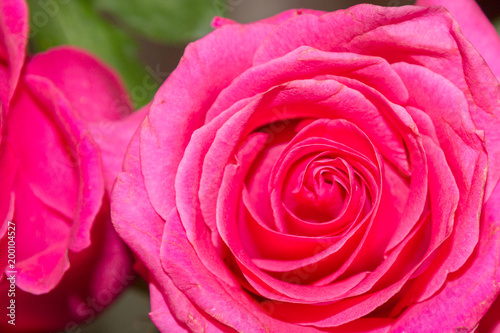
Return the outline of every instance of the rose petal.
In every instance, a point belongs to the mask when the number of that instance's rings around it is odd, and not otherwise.
[[[334,120],[320,119],[307,126],[298,133],[290,142],[283,152],[283,157],[292,149],[296,150],[293,155],[297,154],[298,150],[302,150],[298,155],[298,157],[307,155],[309,150],[316,150],[322,152],[332,150],[332,154],[341,157],[349,163],[355,165],[355,161],[367,165],[362,168],[358,168],[358,172],[365,169],[374,171],[374,175],[377,176],[377,157],[374,148],[361,131],[354,125],[346,121],[340,120]],[[283,232],[289,228],[283,221],[283,216],[278,216],[278,211],[283,211],[278,207],[282,204],[286,205],[287,201],[282,194],[282,184],[288,168],[294,162],[286,161],[282,158],[279,158],[275,165],[280,167],[278,174],[273,170],[272,180],[270,184],[270,191],[272,191],[271,200],[272,204],[275,208],[275,213],[274,220],[278,225],[278,229]],[[317,223],[306,226],[307,228],[297,234],[313,236],[316,234],[308,234],[314,230],[330,230],[330,223]],[[309,139],[308,136],[314,136]]]
[[[159,318],[160,314],[165,315],[170,314],[170,309],[167,313],[165,306],[172,305],[171,314],[192,328],[208,325],[205,318],[177,288],[163,270],[160,255],[160,247],[165,221],[161,219],[152,207],[145,189],[140,169],[139,140],[139,128],[132,139],[126,154],[124,162],[123,172],[119,174],[113,191],[111,204],[112,210],[112,220],[117,232],[133,251],[151,274],[145,278],[149,281],[154,300],[151,316],[154,321],[162,326],[175,324],[168,318]],[[131,210],[127,208],[132,204],[141,206],[141,209]],[[157,291],[166,298],[162,301],[158,297]],[[181,329],[183,324],[179,322],[176,329]]]
[[[426,284],[427,291],[421,298],[429,297],[440,288],[449,272],[453,272],[463,265],[472,252],[478,241],[479,227],[477,212],[480,211],[484,193],[482,189],[485,183],[487,163],[482,140],[482,133],[478,132],[468,112],[468,105],[462,93],[447,80],[434,73],[422,67],[402,63],[393,65],[409,89],[415,93],[410,97],[409,105],[425,110],[433,122],[439,141],[458,186],[460,193],[459,207],[455,216],[454,231],[449,242],[441,251],[441,256],[439,260],[435,259],[431,269],[427,270],[428,274],[433,275],[433,281]],[[425,86],[417,82],[428,82]],[[454,103],[451,106],[445,103]],[[433,269],[437,272],[430,273]]]
[[[85,186],[79,186],[78,191],[78,199],[73,215],[70,237],[68,248],[77,253],[91,244],[90,235],[96,216],[101,208],[104,191],[104,183],[101,170],[98,150],[83,122],[76,116],[73,109],[63,95],[51,82],[44,78],[32,75],[28,75],[25,80],[37,100],[48,110],[53,110],[53,115],[62,127],[68,131],[67,136],[71,139],[70,144],[74,150],[76,167],[78,168],[78,175]],[[36,193],[44,193],[51,181],[43,180],[36,183]],[[33,175],[32,181],[38,179]]]
[[[89,130],[94,141],[99,148],[99,152],[102,165],[103,174],[107,191],[110,192],[117,176],[122,167],[123,161],[129,141],[146,116],[149,111],[150,103],[138,110],[122,119],[109,122],[105,121],[93,124],[89,124]]]
[[[284,87],[277,87],[265,95],[266,101],[259,104],[258,112],[253,110],[255,106],[237,112],[231,121],[226,123],[217,134],[216,139],[206,154],[200,187],[200,195],[203,215],[208,224],[213,220],[213,216],[205,206],[213,207],[214,198],[217,194],[212,190],[219,187],[221,175],[221,169],[230,155],[240,137],[245,137],[244,131],[250,131],[269,121],[277,121],[266,110],[277,110],[276,114],[282,119],[287,119],[289,115],[295,118],[337,117],[353,121],[359,127],[370,131],[370,135],[374,128],[367,125],[373,121],[368,115],[375,111],[372,105],[363,98],[356,92],[332,80],[325,81],[307,80],[300,80],[289,83]],[[238,103],[223,114],[227,117],[238,110],[237,105],[242,103]],[[367,117],[360,118],[358,114],[367,112]],[[203,155],[205,152],[194,151],[196,155]],[[209,144],[209,138],[204,138],[205,145]],[[210,131],[215,131],[219,126],[215,125]],[[356,118],[351,111],[356,110]],[[188,152],[196,146],[188,147]],[[179,214],[183,214],[182,208]],[[295,101],[300,104],[294,105]],[[251,116],[252,121],[248,123]],[[180,173],[184,172],[180,168]],[[216,120],[220,123],[221,119]]]
[[[4,63],[0,65],[1,68],[5,67],[8,72],[4,72],[4,69],[0,70],[0,79],[2,83],[0,90],[0,99],[4,105],[9,106],[20,77],[22,67],[24,64],[28,33],[28,11],[26,2],[19,0],[5,0],[0,3],[0,61]]]
[[[112,69],[96,58],[85,51],[70,47],[59,47],[37,55],[26,65],[26,74],[40,76],[51,81],[66,98],[74,109],[77,115],[89,123],[96,123],[121,119],[133,111],[124,86],[119,77]]]
[[[16,244],[30,244],[30,247],[16,247],[16,267],[19,271],[16,281],[20,289],[36,295],[46,293],[55,288],[62,278],[64,274],[70,267],[67,249],[67,241],[70,230],[67,219],[62,217],[58,213],[44,207],[31,191],[25,179],[18,177],[13,189],[16,194],[16,204],[15,221],[24,221],[28,223],[16,223]],[[29,211],[24,207],[30,207]],[[38,223],[29,223],[35,221]]]
[[[168,291],[167,297],[170,307],[166,302],[162,293],[155,283],[155,282],[150,283],[151,306],[152,310],[149,315],[157,328],[165,332],[194,332],[198,331],[218,333],[222,331],[227,332],[236,332],[229,327],[224,326],[203,314],[187,299],[185,295],[181,292],[170,282],[161,289],[167,287]]]
[[[382,58],[365,56],[353,53],[339,52],[334,53],[321,51],[310,47],[302,46],[279,58],[273,59],[268,62],[254,66],[235,79],[228,87],[221,92],[207,113],[206,123],[237,101],[246,98],[293,80],[320,78],[324,75],[332,75],[343,76],[360,81],[378,90],[393,102],[404,104],[408,97],[408,92],[397,75],[386,61]],[[389,136],[385,133],[381,135]]]
[[[236,220],[242,220],[242,216],[237,214],[238,202],[238,197],[234,194],[238,193],[243,183],[243,179],[246,173],[243,166],[230,164],[226,167],[224,175],[225,180],[219,193],[217,217],[218,229],[222,237],[235,256],[244,274],[251,285],[258,290],[260,294],[267,298],[274,299],[308,303],[315,302],[323,302],[332,297],[337,297],[362,279],[365,276],[360,276],[336,285],[321,288],[295,285],[275,279],[260,271],[250,259],[244,249],[240,239],[245,239],[246,233],[238,233]],[[260,287],[261,283],[270,287]]]
[[[31,60],[27,66],[26,70],[28,74],[42,76],[50,81],[61,91],[71,104],[76,115],[84,120],[91,134],[92,138],[99,147],[101,159],[107,189],[110,190],[114,182],[117,172],[121,169],[122,159],[127,145],[131,136],[147,112],[148,106],[130,116],[132,110],[125,88],[117,75],[107,66],[94,57],[81,50],[68,47],[60,47],[38,55]]]
[[[44,107],[37,103],[36,96],[27,92],[25,85],[14,102],[14,106],[9,115],[8,128],[9,126],[8,141],[16,155],[19,165],[19,172],[26,178],[31,189],[47,206],[59,213],[70,221],[73,217],[76,206],[78,195],[77,187],[79,174],[75,144],[71,134],[67,132],[57,112],[53,112],[50,106]],[[43,91],[43,95],[47,95],[47,91]],[[10,186],[5,188],[11,190]]]
[[[500,322],[498,319],[498,315],[500,304],[500,299],[498,296],[497,298],[483,317],[482,317],[478,327],[478,332],[482,332],[499,333],[500,331]]]
[[[440,322],[440,329],[444,331],[451,331],[459,329],[470,331],[474,329],[481,318],[495,299],[500,290],[498,283],[500,277],[498,267],[498,254],[500,250],[499,223],[500,186],[497,185],[489,200],[484,206],[481,218],[482,226],[478,246],[466,266],[462,269],[451,275],[449,279],[437,293],[426,301],[414,304],[404,312],[395,325],[393,330],[403,329],[407,331],[414,331],[429,330],[435,327],[436,323]]]
[[[290,9],[268,18],[264,19],[254,22],[255,23],[262,23],[269,24],[278,25],[289,19],[299,15],[308,14],[312,14],[318,16],[322,15],[326,12],[317,10],[307,9]],[[211,26],[214,28],[218,28],[225,25],[232,24],[240,24],[228,18],[220,17],[215,17],[212,21]]]
[[[299,47],[306,45],[323,51],[344,52],[353,52],[359,54],[373,54],[383,49],[378,45],[384,45],[385,49],[384,54],[389,56],[384,58],[390,61],[394,55],[390,49],[391,43],[400,43],[405,45],[407,51],[398,55],[404,57],[412,55],[409,49],[413,49],[417,55],[419,50],[424,49],[430,51],[439,50],[448,46],[444,41],[451,37],[442,38],[441,34],[446,37],[444,25],[434,23],[433,36],[421,33],[421,28],[428,25],[428,21],[439,20],[439,9],[428,9],[411,6],[385,8],[382,15],[378,6],[366,4],[361,4],[348,9],[327,13],[319,17],[312,15],[303,15],[292,18],[277,27],[261,45],[254,58],[254,66],[282,56]],[[364,47],[358,47],[359,43],[370,39],[373,50],[368,50]],[[388,27],[399,29],[396,38],[384,31]],[[402,25],[406,29],[400,29]],[[335,30],[335,34],[330,33]],[[373,38],[376,34],[377,38]]]
[[[147,125],[141,133],[141,155],[142,171],[151,201],[156,210],[165,219],[175,205],[175,198],[173,187],[176,171],[192,132],[201,125],[206,111],[221,90],[225,87],[239,74],[251,66],[251,60],[256,49],[268,33],[273,29],[273,25],[263,24],[251,24],[249,25],[229,25],[219,28],[211,34],[192,44],[186,49],[185,54],[178,67],[160,88],[150,109],[150,113],[146,121]],[[165,112],[170,115],[167,120],[164,116]],[[231,62],[231,70],[225,65]],[[207,76],[212,79],[206,81]],[[217,57],[213,57],[214,51]],[[162,159],[162,163],[157,162]]]
[[[120,236],[139,257],[149,270],[153,272],[159,277],[163,276],[160,261],[157,256],[147,255],[145,253],[159,253],[160,249],[160,244],[164,226],[164,221],[155,213],[150,204],[141,179],[139,146],[139,142],[138,138],[140,130],[138,128],[131,141],[124,159],[123,170],[118,176],[113,191],[111,201],[111,215],[113,224],[117,232]],[[137,204],[143,206],[141,210],[136,209],[132,210],[128,209],[131,204]],[[132,187],[135,192],[129,192]]]
[[[403,278],[390,286],[378,291],[364,293],[359,296],[353,297],[349,297],[349,292],[339,300],[333,303],[324,305],[319,303],[315,306],[281,302],[275,302],[273,316],[284,321],[300,324],[300,326],[311,325],[317,327],[335,327],[347,323],[359,318],[371,312],[377,307],[386,302],[401,289],[405,282],[411,275],[411,269]],[[404,262],[408,257],[414,256],[414,250],[422,239],[426,232],[425,228],[419,228],[412,232],[412,237],[407,238],[404,242],[399,245],[401,251],[398,255],[399,259]],[[415,235],[418,231],[419,235]]]
[[[155,325],[160,331],[169,332],[189,332],[188,327],[182,326],[172,315],[168,307],[165,303],[163,296],[154,283],[150,283],[150,292],[151,312],[148,314]]]
[[[484,58],[496,76],[500,78],[500,64],[498,61],[498,54],[500,54],[500,38],[496,30],[482,11],[478,4],[473,0],[417,0],[415,5],[420,6],[429,6],[433,5],[442,6],[449,10],[460,25],[460,29],[469,40]]]
[[[15,156],[12,147],[7,143],[1,153],[0,162],[0,173],[3,177],[0,177],[0,221],[2,225],[0,229],[0,238],[2,238],[7,230],[7,222],[12,220],[14,209],[14,199],[15,195],[12,191],[12,187],[15,173],[18,168],[18,161]]]
[[[239,331],[265,332],[272,331],[303,332],[313,332],[312,328],[299,327],[273,319],[262,313],[243,291],[239,287],[234,288],[215,278],[200,262],[190,243],[186,240],[186,235],[179,219],[178,214],[174,213],[165,225],[162,254],[163,267],[174,283],[188,299],[192,300],[202,311],[227,326]],[[231,316],[220,316],[221,313],[231,313]],[[175,244],[175,246],[167,246],[167,244]]]
[[[301,15],[307,14],[319,16],[323,15],[326,12],[317,10],[309,9],[289,9],[291,10],[287,10],[275,15],[268,18],[257,21],[257,22],[262,23],[277,25],[281,24],[291,18]]]
[[[120,293],[123,289],[131,284],[135,277],[131,272],[131,259],[129,251],[116,234],[110,222],[108,209],[102,209],[92,230],[92,246],[78,253],[68,253],[69,261],[71,265],[57,285],[48,293],[36,295],[23,291],[20,287],[16,291],[16,304],[24,305],[16,308],[16,328],[18,332],[58,331],[69,323],[74,322],[91,321],[104,305],[109,305]],[[19,250],[37,250],[36,245],[48,241],[50,247],[50,239],[58,240],[53,232],[48,234],[52,239],[45,238],[44,229],[62,229],[53,216],[45,214],[44,218],[39,218],[35,221],[52,221],[54,225],[48,223],[44,227],[40,222],[33,226],[27,225],[29,239],[19,239],[19,244],[29,243],[30,247],[16,247],[16,254],[20,255]],[[10,332],[12,326],[3,320],[0,324],[0,331]],[[32,285],[48,283],[39,277],[31,281]],[[1,291],[7,293],[8,289],[8,283],[2,283],[0,287]],[[33,201],[22,201],[23,209],[18,211],[27,213],[24,205],[28,205]],[[41,276],[48,277],[51,273],[45,270]],[[16,223],[16,228],[23,227],[24,224]],[[6,296],[3,300],[9,300]]]
[[[464,73],[468,87],[472,96],[470,98],[467,90],[465,94],[469,99],[469,106],[472,117],[477,126],[483,130],[486,137],[488,138],[485,143],[488,153],[489,168],[488,170],[484,200],[488,200],[490,195],[500,178],[500,145],[496,144],[500,138],[500,134],[497,129],[500,127],[500,90],[498,81],[492,74],[485,64],[483,60],[459,32],[458,27],[454,27],[453,33],[458,41],[459,51],[463,58],[463,67]]]

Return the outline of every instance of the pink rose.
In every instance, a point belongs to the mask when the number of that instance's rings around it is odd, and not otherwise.
[[[115,74],[93,57],[81,51],[70,48],[60,48],[36,55],[26,62],[25,53],[28,31],[28,20],[26,2],[17,0],[2,0],[0,4],[0,84],[1,116],[0,185],[0,259],[0,266],[4,272],[0,279],[0,294],[2,313],[0,331],[43,331],[75,328],[77,322],[91,320],[121,292],[133,279],[130,254],[112,227],[109,209],[109,192],[119,170],[128,141],[143,117],[143,112],[130,115],[131,107],[121,83]],[[13,300],[15,304],[14,317],[9,307]]]
[[[296,9],[252,24],[239,24],[226,19],[214,20],[215,31],[188,47],[177,69],[158,91],[140,130],[134,135],[112,195],[112,218],[116,229],[142,262],[141,273],[150,283],[152,319],[161,332],[468,332],[474,329],[499,292],[500,171],[499,100],[498,81],[475,47],[464,37],[457,22],[445,8],[408,6],[395,8],[362,5],[331,13]],[[489,62],[500,54],[499,39],[473,1],[461,0],[456,5],[470,7],[462,25],[465,33]],[[473,31],[478,23],[489,28],[479,34]]]

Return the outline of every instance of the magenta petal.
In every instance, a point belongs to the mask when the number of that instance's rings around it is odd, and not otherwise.
[[[479,217],[477,212],[481,210],[484,193],[484,187],[486,180],[487,156],[485,152],[482,133],[478,131],[467,108],[468,104],[463,93],[447,80],[440,76],[420,66],[399,63],[394,66],[412,93],[409,105],[424,110],[433,122],[439,142],[457,184],[460,193],[457,212],[454,218],[454,225],[453,232],[440,252],[439,259],[435,259],[431,268],[427,270],[428,275],[434,275],[430,282],[426,284],[426,292],[421,296],[424,300],[438,290],[445,281],[449,272],[454,272],[462,266],[471,254],[478,241],[479,233]],[[426,86],[417,82],[427,82]]]
[[[166,304],[162,294],[154,284],[155,283],[150,283],[150,293],[151,311],[149,315],[151,319],[157,328],[162,332],[189,332],[188,328],[177,321]]]
[[[26,260],[21,261],[16,264],[16,268],[19,272],[17,279],[17,285],[22,289],[35,295],[50,292],[60,281],[65,271],[69,269],[70,264],[67,255],[66,241],[58,243],[56,243]]]
[[[359,93],[333,80],[298,80],[285,85],[276,87],[262,96],[257,97],[246,107],[237,112],[243,100],[236,104],[206,126],[202,130],[206,129],[215,124],[215,128],[209,130],[213,132],[218,128],[216,123],[221,121],[222,117],[226,118],[230,116],[229,112],[236,114],[219,129],[212,145],[206,154],[200,185],[200,196],[203,200],[201,208],[207,221],[211,221],[212,219],[205,207],[212,207],[216,193],[211,189],[220,187],[222,169],[240,138],[253,129],[272,121],[276,121],[276,114],[282,119],[289,117],[306,117],[323,118],[338,117],[351,121],[370,136],[376,136],[380,146],[387,151],[394,150],[387,154],[395,160],[402,156],[401,161],[406,155],[404,148],[393,131],[387,128],[385,119],[367,99]],[[196,155],[202,154],[193,144],[186,149]],[[387,135],[391,145],[381,143],[388,143],[380,138],[381,132]],[[214,133],[204,139],[203,145],[208,145],[207,139],[211,141]],[[267,110],[277,110],[274,115]],[[408,115],[404,121],[412,121]],[[183,214],[185,209],[180,209],[178,213]],[[366,117],[359,117],[360,114],[366,114]],[[255,111],[257,101],[259,105]],[[181,173],[185,173],[182,168]]]
[[[252,23],[263,23],[267,24],[278,25],[289,19],[299,15],[308,14],[312,14],[318,16],[322,15],[326,12],[322,11],[309,9],[291,9],[286,11],[285,11],[271,17],[260,20]],[[228,18],[220,17],[215,17],[212,21],[211,26],[214,28],[218,28],[225,25],[236,24],[240,24]]]
[[[110,192],[116,178],[122,167],[124,156],[130,140],[148,113],[150,103],[139,110],[121,119],[112,121],[103,121],[89,124],[89,130],[93,139],[98,147],[107,191]]]
[[[26,48],[28,35],[28,11],[26,2],[21,0],[3,0],[0,4],[0,60],[6,63],[8,70],[7,81],[2,81],[2,86],[7,85],[8,90],[6,95],[0,95],[0,99],[5,105],[9,105],[12,97],[17,86],[20,77],[22,66],[24,65]],[[3,87],[1,91],[3,92]]]
[[[200,184],[204,163],[204,154],[210,149],[210,145],[218,128],[223,124],[226,119],[239,109],[240,104],[246,103],[239,103],[235,107],[222,114],[216,119],[207,125],[202,127],[194,132],[187,148],[179,165],[175,181],[176,199],[176,203],[177,209],[182,221],[188,239],[193,245],[194,249],[205,266],[216,276],[230,285],[237,285],[237,283],[227,268],[222,260],[214,260],[217,256],[217,249],[214,245],[213,240],[218,238],[215,221],[213,218],[205,220],[205,224],[199,222],[203,215],[203,206],[199,206],[198,202],[193,202],[193,197],[196,197],[200,191]],[[212,200],[217,194],[216,190],[208,193]],[[204,190],[199,194],[204,197]],[[255,103],[252,103],[252,107],[247,107],[251,110]],[[221,166],[213,164],[213,168]]]
[[[486,138],[485,142],[488,153],[489,166],[484,197],[485,202],[486,201],[500,179],[500,144],[498,144],[500,137],[499,131],[497,130],[500,126],[500,93],[498,80],[492,74],[476,51],[466,42],[461,34],[455,29],[454,33],[455,37],[458,41],[459,50],[463,58],[463,66],[468,90],[463,88],[462,89],[469,100],[470,112],[473,120],[479,128],[483,131]],[[482,132],[477,133],[481,136]]]
[[[277,26],[256,52],[253,65],[261,64],[280,57],[301,46],[309,46],[323,51],[344,52],[354,52],[360,54],[371,54],[378,49],[373,47],[379,43],[385,45],[385,53],[383,58],[390,59],[392,54],[389,50],[387,40],[392,41],[390,37],[385,39],[383,30],[387,27],[393,26],[395,30],[399,28],[399,23],[409,26],[404,29],[400,29],[397,35],[399,39],[404,40],[407,34],[413,37],[411,42],[405,43],[405,46],[418,50],[423,42],[438,46],[441,41],[433,36],[428,36],[420,33],[419,21],[425,21],[430,15],[429,11],[422,8],[411,6],[385,8],[383,15],[380,11],[380,7],[367,4],[361,4],[348,9],[327,13],[319,17],[311,14],[300,15],[290,19]],[[378,37],[372,45],[370,52],[358,52],[364,48],[358,48],[356,44],[363,40],[365,34],[369,34],[378,29],[380,30],[375,33]],[[414,39],[416,35],[422,38],[422,41]],[[400,56],[407,56],[412,53],[407,53]],[[436,26],[435,32],[440,26]],[[400,40],[394,38],[395,42]],[[330,33],[335,30],[335,34]]]
[[[173,212],[170,218],[165,225],[165,231],[162,246],[162,261],[164,270],[172,279],[177,288],[201,310],[224,325],[241,332],[267,332],[271,331],[302,332],[313,332],[313,329],[303,328],[276,320],[263,313],[240,287],[231,287],[216,278],[202,265],[187,239],[177,213]],[[231,313],[231,316],[223,316],[219,314]]]
[[[124,86],[116,74],[106,65],[99,60],[82,50],[68,47],[59,47],[37,55],[29,62],[26,68],[26,73],[43,77],[52,82],[71,104],[78,116],[90,123],[95,123],[120,119],[131,113],[132,109]]]
[[[92,319],[102,306],[109,305],[134,278],[130,271],[131,264],[128,250],[118,238],[110,223],[108,210],[104,209],[99,216],[93,229],[92,246],[84,251],[77,253],[68,253],[71,266],[54,288],[47,293],[35,295],[18,288],[16,292],[16,304],[24,304],[16,309],[16,332],[58,332],[69,322],[80,322]],[[49,246],[54,246],[50,241],[58,242],[54,231],[64,230],[65,223],[60,224],[56,216],[46,214],[43,218],[34,217],[34,221],[51,221],[45,225],[38,223],[34,225],[27,223],[18,223],[15,227],[20,228],[27,226],[26,232],[19,230],[16,236],[29,235],[31,238],[18,238],[18,244],[30,244],[30,247],[17,247],[16,251],[34,248],[43,241],[49,241]],[[42,271],[40,276],[29,280],[23,279],[24,284],[29,283],[34,288],[54,282],[53,272],[48,272],[48,264]],[[23,196],[22,207],[18,212],[29,213],[25,208],[29,206],[34,206],[32,201],[28,201]],[[0,322],[0,332],[11,332],[8,322]],[[7,294],[8,283],[1,283],[0,289]],[[96,308],[89,304],[89,300],[95,300],[97,304]],[[37,265],[32,260],[27,264],[33,268]],[[30,216],[19,216],[25,221]],[[40,239],[34,239],[37,233]],[[49,233],[50,228],[56,229]],[[45,255],[49,260],[51,255]],[[67,239],[67,234],[63,237]]]
[[[330,301],[350,289],[365,277],[364,273],[335,285],[319,288],[308,286],[302,286],[289,283],[288,279],[298,279],[294,274],[288,274],[288,278],[284,278],[286,274],[282,274],[284,282],[269,276],[258,269],[253,261],[249,257],[244,248],[242,241],[249,236],[244,233],[240,233],[236,226],[236,219],[240,220],[244,218],[241,214],[237,214],[238,204],[239,199],[237,194],[241,187],[245,172],[244,168],[249,166],[244,164],[239,165],[231,164],[225,168],[223,185],[219,191],[217,217],[218,228],[222,238],[231,250],[250,285],[258,291],[264,297],[276,300],[290,301],[300,303],[313,303]],[[316,251],[323,249],[319,242],[316,242]],[[324,252],[328,252],[331,248],[327,248]],[[331,252],[335,252],[334,248]]]
[[[21,177],[17,177],[13,190],[16,194],[15,211],[15,221],[20,221],[24,223],[16,223],[16,244],[30,244],[30,246],[17,246],[16,251],[16,267],[19,271],[18,286],[25,291],[36,294],[46,293],[55,288],[62,278],[64,273],[68,270],[70,265],[68,256],[67,241],[70,230],[67,220],[58,213],[44,207],[31,191],[28,185]]]
[[[14,206],[14,195],[12,191],[12,187],[15,173],[17,169],[17,160],[10,145],[6,145],[0,156],[0,173],[3,177],[0,177],[0,222],[2,226],[0,228],[0,238],[2,238],[6,229],[6,223],[12,219]]]
[[[169,301],[173,304],[179,304],[182,300],[183,307],[172,309],[172,315],[183,313],[182,318],[189,318],[187,310],[190,303],[175,287],[169,277],[165,275],[160,259],[160,245],[165,221],[161,219],[152,208],[145,190],[139,166],[140,161],[139,154],[139,129],[131,141],[125,157],[123,172],[119,174],[112,193],[111,202],[112,221],[116,231],[132,250],[143,266],[142,273],[146,273],[143,277],[150,281],[150,286],[152,294],[152,310],[151,317],[154,322],[159,324],[159,328],[175,327],[175,318],[159,318],[170,313],[165,307],[165,302]],[[161,300],[156,290],[167,298]],[[128,209],[132,204],[139,209]],[[176,330],[180,328],[183,324],[177,324]]]
[[[290,9],[268,18],[257,21],[259,23],[264,23],[269,24],[278,25],[286,21],[291,18],[301,15],[308,14],[314,15],[319,17],[320,16],[326,13],[327,12],[317,10],[307,9]]]
[[[465,332],[473,330],[495,299],[499,292],[498,285],[491,282],[500,280],[498,265],[498,254],[500,250],[499,224],[500,186],[497,185],[490,198],[483,209],[481,220],[482,228],[479,244],[470,260],[469,264],[451,276],[448,282],[432,297],[426,301],[414,305],[406,310],[396,324],[393,330],[403,329],[407,331],[433,330],[438,322],[441,332],[452,331],[458,328],[463,328]]]
[[[196,304],[209,314],[215,317],[221,313],[231,313],[231,322],[229,326],[234,328],[239,331],[265,332],[264,328],[257,318],[256,318],[231,295],[241,293],[243,291],[234,290],[230,291],[225,289],[222,282],[216,280],[216,278],[202,266],[199,260],[185,237],[185,233],[176,212],[173,212],[169,221],[166,221],[161,253],[163,266],[168,275],[172,277],[175,284],[187,297],[195,301]],[[229,324],[227,316],[217,318],[223,323]],[[198,286],[198,288],[193,288],[193,285]],[[203,280],[204,284],[200,285]]]
[[[78,188],[78,200],[74,215],[68,247],[73,251],[78,252],[90,245],[90,234],[92,226],[98,213],[101,208],[104,191],[104,187],[102,173],[100,166],[99,154],[97,148],[83,122],[75,116],[74,111],[60,91],[49,81],[41,77],[33,76],[27,76],[26,81],[38,100],[49,110],[54,110],[55,115],[61,123],[61,125],[66,127],[69,131],[68,135],[72,138],[71,144],[75,146],[76,163],[81,181],[86,185]]]
[[[149,107],[145,106],[142,110],[131,115],[131,106],[125,89],[118,77],[111,69],[97,59],[83,51],[67,47],[60,47],[36,56],[28,64],[26,70],[28,74],[42,76],[53,84],[65,97],[71,105],[76,116],[83,119],[90,132],[92,139],[99,147],[106,187],[110,191],[117,173],[120,171],[124,153],[132,135],[145,116]]]
[[[211,23],[212,28],[216,29],[225,25],[238,24],[238,23],[230,19],[223,17],[215,16],[217,17],[214,17]]]
[[[309,47],[301,46],[280,58],[274,59],[262,64],[258,64],[240,75],[225,89],[217,97],[206,116],[207,122],[238,101],[268,90],[281,84],[302,79],[323,79],[325,75],[333,75],[356,80],[376,89],[393,102],[404,104],[408,98],[408,92],[401,80],[389,64],[383,58],[359,55],[354,53],[340,52],[325,52]]]
[[[484,58],[496,76],[500,78],[500,62],[497,60],[500,53],[500,38],[496,30],[482,11],[478,4],[473,0],[416,0],[416,6],[426,6],[435,5],[442,6],[449,10],[458,22],[462,32],[469,40]]]
[[[498,317],[498,313],[500,312],[500,297],[497,298],[493,303],[490,308],[487,312],[482,318],[478,327],[478,332],[500,333],[500,321]]]
[[[152,208],[142,182],[142,176],[139,167],[140,160],[139,155],[139,130],[137,130],[130,144],[125,157],[123,168],[123,172],[119,174],[112,193],[111,200],[111,215],[113,224],[118,234],[127,244],[138,257],[157,278],[163,276],[162,270],[159,257],[161,239],[165,221],[161,219]],[[142,209],[129,209],[130,205],[134,205]],[[132,193],[130,189],[135,189]]]
[[[149,281],[152,294],[152,310],[151,317],[154,322],[160,324],[159,328],[175,327],[175,318],[160,318],[163,314],[174,316],[179,320],[191,321],[191,327],[196,327],[196,323],[203,325],[205,320],[202,315],[190,318],[190,311],[195,315],[197,311],[181,292],[176,288],[169,277],[165,275],[160,257],[160,249],[165,221],[154,211],[149,201],[143,181],[140,169],[139,140],[139,130],[137,130],[130,144],[125,157],[123,172],[119,174],[111,197],[112,219],[117,232],[133,251],[144,266],[144,271],[150,273],[145,278]],[[176,321],[178,328],[184,327],[182,322]],[[172,304],[172,309],[166,312],[168,304]],[[132,205],[138,209],[128,209]],[[159,292],[162,296],[158,295],[155,289]],[[165,333],[170,332],[165,329]]]
[[[2,109],[6,109],[1,111],[3,112],[1,113],[5,113],[7,109],[7,103],[9,99],[10,87],[8,83],[10,78],[9,77],[10,74],[8,68],[4,64],[0,64],[0,81],[4,84],[0,85],[0,101],[2,101]],[[3,125],[4,119],[0,119],[0,129],[2,134],[5,131],[1,128],[6,125]],[[5,115],[2,114],[0,117],[4,118]]]
[[[150,109],[150,113],[141,132],[141,161],[146,187],[153,206],[162,217],[166,218],[175,204],[175,196],[173,191],[175,174],[185,148],[194,130],[201,126],[206,112],[221,90],[225,88],[239,74],[250,67],[255,51],[267,34],[274,28],[270,24],[254,24],[252,25],[226,25],[216,30],[211,34],[188,46],[178,67],[169,77],[157,93]],[[215,51],[218,57],[212,57]],[[231,69],[226,65],[231,62]],[[212,79],[206,81],[207,76]],[[157,162],[162,159],[162,163]]]
[[[25,177],[31,189],[44,204],[69,219],[73,218],[78,196],[78,172],[76,146],[71,134],[66,130],[61,118],[51,109],[52,105],[41,105],[33,94],[29,94],[28,89],[23,89],[18,94],[8,118],[8,146],[12,147],[12,153],[16,156],[18,173]],[[42,95],[45,99],[46,91],[44,90]],[[7,186],[4,190],[11,190]],[[7,154],[2,158],[8,158]]]
[[[150,283],[151,309],[150,317],[160,331],[165,333],[176,332],[194,332],[198,331],[202,328],[202,332],[211,332],[215,333],[223,331],[232,332],[231,328],[222,325],[197,309],[183,293],[167,278],[168,284],[162,284],[161,288],[157,287],[154,281]],[[161,289],[166,290],[167,294],[162,293]]]

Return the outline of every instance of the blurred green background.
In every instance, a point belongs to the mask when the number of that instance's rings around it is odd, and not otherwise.
[[[29,47],[31,53],[41,52],[51,47],[66,44],[79,46],[93,53],[106,62],[120,74],[137,109],[150,101],[161,84],[176,67],[188,43],[201,37],[211,31],[210,22],[214,16],[227,16],[239,22],[245,23],[268,17],[287,9],[296,8],[309,8],[330,11],[349,7],[359,3],[365,2],[386,6],[412,5],[415,0],[375,0],[367,1],[345,0],[136,0],[27,0],[30,7],[30,40]],[[100,316],[95,320],[70,331],[74,333],[140,333],[149,333],[158,332],[148,317],[149,307],[149,298],[146,283],[138,279],[136,283],[124,293]],[[477,0],[485,12],[499,29],[500,4],[499,0]],[[156,82],[153,88],[150,82]]]

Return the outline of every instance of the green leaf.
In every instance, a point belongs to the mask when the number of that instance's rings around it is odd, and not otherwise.
[[[211,31],[210,23],[214,16],[220,16],[224,14],[227,9],[226,0],[131,0],[127,1],[119,0],[93,0],[96,8],[101,12],[108,14],[130,28],[154,41],[164,43],[173,43],[189,41],[200,38]]]
[[[121,76],[129,90],[132,99],[137,108],[151,101],[160,83],[152,80],[145,66],[138,61],[136,42],[124,32],[113,26],[103,19],[92,8],[90,0],[28,0],[30,11],[30,46],[33,52],[40,52],[52,47],[65,44],[78,46],[91,52],[116,69]]]

